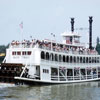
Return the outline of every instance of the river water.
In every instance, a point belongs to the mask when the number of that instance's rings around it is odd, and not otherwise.
[[[100,100],[100,83],[99,81],[97,82],[90,82],[82,83],[66,84],[54,85],[50,85],[42,86],[44,85],[38,86],[29,86],[25,85],[21,86],[17,86],[10,84],[1,84],[0,82],[0,100]]]

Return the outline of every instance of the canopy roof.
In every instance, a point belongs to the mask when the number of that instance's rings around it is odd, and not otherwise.
[[[66,36],[69,37],[67,36],[71,37],[69,36],[75,37],[79,37],[81,36],[77,33],[73,32],[74,33],[70,32],[65,32],[60,35],[66,37]]]

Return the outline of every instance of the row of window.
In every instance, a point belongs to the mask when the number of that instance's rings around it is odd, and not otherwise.
[[[62,62],[73,63],[100,63],[100,57],[83,57],[75,56],[71,56],[67,55],[67,56],[59,54],[50,53],[42,51],[41,54],[41,59],[49,60],[54,61]]]
[[[19,71],[20,73],[21,69],[17,67],[10,67],[12,68],[8,67],[0,67],[0,70],[7,71]]]
[[[31,55],[31,51],[21,51],[23,52],[19,51],[14,51],[13,50],[12,55],[21,55],[22,52],[22,55]]]
[[[43,69],[43,73],[49,73],[49,70],[47,69]]]

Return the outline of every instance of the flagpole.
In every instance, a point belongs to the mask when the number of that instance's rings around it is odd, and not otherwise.
[[[51,37],[51,50],[53,49],[52,45],[53,46],[52,42],[53,42]],[[55,37],[55,34],[51,33],[51,36]]]
[[[21,34],[21,40],[23,43],[23,22],[22,22],[18,25],[20,26]]]
[[[52,37],[51,39],[51,52],[52,50]],[[51,37],[52,35],[54,33],[51,33]]]
[[[21,36],[22,34],[21,38],[22,43],[23,41],[23,27],[21,30]]]

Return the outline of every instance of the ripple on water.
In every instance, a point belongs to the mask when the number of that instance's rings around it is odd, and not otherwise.
[[[16,86],[14,84],[4,83],[0,83],[0,89],[5,88],[12,87]]]
[[[0,100],[100,100],[100,82],[88,82],[86,83],[67,84],[56,85],[40,86],[21,86],[7,85],[9,84],[5,85],[5,84],[0,85]]]

